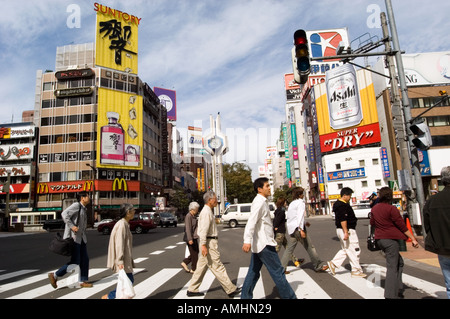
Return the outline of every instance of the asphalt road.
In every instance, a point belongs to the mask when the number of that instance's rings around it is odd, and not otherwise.
[[[54,299],[69,296],[74,292],[69,289],[46,290],[50,287],[45,277],[46,273],[56,269],[68,261],[67,257],[58,256],[48,251],[48,245],[56,232],[47,233],[23,234],[10,237],[0,233],[0,299],[18,296],[30,296],[23,293],[39,293],[28,298]],[[139,261],[135,267],[140,270],[135,276],[135,285],[150,283],[149,287],[143,288],[141,298],[159,299],[186,298],[182,288],[189,282],[191,275],[181,270],[180,264],[185,254],[185,245],[182,241],[184,225],[180,224],[175,228],[157,228],[145,234],[133,234],[133,258]],[[316,273],[304,248],[299,244],[294,253],[299,258],[305,258],[305,262],[301,267],[305,277],[294,277],[292,285],[302,294],[301,298],[322,298],[312,295],[312,290],[325,291],[328,299],[358,299],[371,298],[372,295],[364,295],[367,291],[355,291],[351,284],[355,281],[341,282],[328,273]],[[242,280],[242,271],[250,264],[250,255],[241,251],[244,226],[233,229],[219,224],[219,247],[221,258],[233,283]],[[329,217],[314,217],[307,219],[311,224],[308,231],[314,245],[323,261],[331,260],[340,247],[335,230],[334,221]],[[90,258],[90,269],[101,269],[92,271],[90,280],[97,286],[113,273],[106,269],[106,263],[109,235],[104,235],[94,230],[88,230],[88,251]],[[360,239],[361,253],[361,263],[385,266],[385,258],[378,252],[371,252],[367,250],[365,242],[368,232],[369,219],[363,219],[358,222],[357,231]],[[407,262],[404,271],[416,281],[424,280],[433,284],[443,286],[442,275],[419,266],[410,266]],[[279,298],[277,290],[264,266],[262,272],[264,298],[269,299]],[[206,299],[229,299],[215,279],[207,290]],[[410,287],[404,293],[406,299],[436,298],[416,287]],[[43,275],[34,284],[14,287],[14,285],[35,274]],[[82,298],[97,299],[110,290],[109,285],[104,288]],[[32,273],[9,278],[8,273],[31,270]],[[350,272],[348,261],[341,270],[343,276]],[[301,273],[294,271],[292,276],[297,276]],[[2,291],[2,287],[9,287],[7,291]],[[382,287],[385,279],[380,277]],[[439,291],[439,297],[443,296]]]

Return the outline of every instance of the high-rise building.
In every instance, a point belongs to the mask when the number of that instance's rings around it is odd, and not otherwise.
[[[141,19],[128,14],[117,15],[117,11],[97,4],[96,42],[58,47],[56,53],[56,71],[37,72],[35,107],[35,123],[40,129],[38,148],[38,178],[36,190],[38,198],[36,207],[38,211],[60,211],[74,200],[79,191],[91,191],[93,208],[90,215],[90,222],[107,215],[115,216],[121,204],[125,202],[133,204],[138,211],[150,210],[154,205],[157,194],[163,196],[169,173],[167,111],[149,85],[140,79],[138,72],[138,29]]]

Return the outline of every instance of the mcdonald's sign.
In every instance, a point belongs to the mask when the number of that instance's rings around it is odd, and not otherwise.
[[[90,192],[94,190],[94,181],[85,181],[83,189],[85,191]]]
[[[124,178],[118,179],[120,178],[116,178],[113,183],[113,191],[128,191],[128,186],[126,180]]]
[[[49,187],[47,183],[39,183],[37,186],[37,194],[45,194],[49,193]]]

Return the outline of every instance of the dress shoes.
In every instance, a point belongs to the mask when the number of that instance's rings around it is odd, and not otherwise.
[[[48,273],[48,277],[51,285],[55,290],[57,287],[57,280],[54,275],[54,273]]]
[[[187,296],[190,297],[200,296],[204,296],[204,293],[200,292],[195,292],[187,291]]]
[[[231,298],[232,298],[237,295],[241,293],[242,288],[240,286],[239,288],[235,288],[237,289],[233,292],[227,295]]]

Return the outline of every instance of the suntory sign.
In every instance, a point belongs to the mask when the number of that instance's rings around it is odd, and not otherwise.
[[[138,74],[138,29],[141,19],[133,15],[96,3],[94,3],[94,9],[97,13],[96,48],[96,65],[135,74]]]

